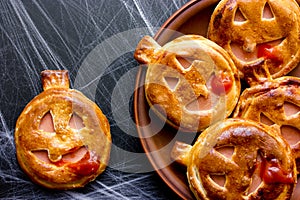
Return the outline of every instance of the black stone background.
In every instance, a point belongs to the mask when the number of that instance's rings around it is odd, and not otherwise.
[[[157,29],[178,9],[189,0],[52,0],[0,0],[0,104],[0,199],[119,199],[174,199],[178,198],[159,177],[154,170],[143,171],[143,167],[147,165],[150,169],[150,164],[145,160],[141,163],[129,159],[121,152],[133,152],[143,155],[143,151],[136,131],[132,124],[133,109],[132,104],[133,86],[135,82],[135,75],[138,64],[133,57],[133,51],[123,53],[111,62],[99,62],[98,58],[104,58],[109,59],[112,54],[105,48],[100,48],[97,57],[93,50],[103,43],[108,46],[110,45],[104,42],[109,41],[119,34],[128,31],[133,33],[130,44],[133,48],[146,32],[152,36],[156,33]],[[40,72],[46,69],[68,69],[72,87],[81,91],[97,103],[109,120],[113,139],[112,164],[94,181],[82,189],[67,191],[50,191],[32,183],[19,167],[15,156],[14,133],[16,120],[26,105],[34,97],[42,92],[40,77]],[[118,81],[130,71],[130,75],[126,83],[132,85],[125,90],[116,90]],[[113,112],[125,110],[129,112],[128,118],[118,123]],[[86,59],[92,54],[95,61],[94,65],[86,69]],[[117,103],[112,103],[112,92],[120,92],[117,96],[121,98]],[[111,45],[112,53],[119,54],[118,49],[125,44]],[[122,93],[130,97],[122,99]],[[96,86],[96,90],[90,89],[92,85]]]

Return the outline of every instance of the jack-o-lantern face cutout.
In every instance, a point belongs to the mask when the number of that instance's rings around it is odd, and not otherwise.
[[[211,126],[202,132],[193,146],[180,142],[176,142],[172,151],[172,158],[187,167],[187,176],[189,183],[191,189],[197,199],[225,199],[229,200],[238,199],[270,199],[279,200],[290,199],[296,184],[297,176],[296,167],[290,147],[282,138],[278,136],[277,131],[265,125],[250,120],[234,119],[227,119]]]
[[[245,90],[242,94],[236,109],[234,113],[234,117],[237,117],[249,119],[266,124],[273,127],[278,130],[290,145],[293,151],[296,160],[298,172],[300,172],[300,101],[299,103],[300,95],[300,79],[295,77],[281,77],[271,82],[267,82],[263,85],[252,87]]]
[[[238,0],[221,0],[213,12],[209,26],[208,34],[208,38],[215,42],[225,49],[231,56],[241,73],[241,76],[250,84],[255,84],[269,79],[281,77],[289,72],[296,67],[300,59],[300,50],[299,52],[300,42],[299,38],[300,32],[300,13],[298,4],[293,0]]]
[[[154,111],[168,123],[176,128],[189,132],[198,131],[202,130],[214,122],[225,118],[230,115],[236,104],[240,93],[240,84],[236,69],[234,64],[227,53],[221,47],[201,36],[195,35],[186,35],[175,39],[161,47],[151,37],[147,36],[142,39],[136,49],[135,54],[135,58],[141,63],[147,64],[147,69],[145,81],[145,93],[147,101]]]
[[[76,90],[69,89],[69,81],[68,72],[64,70],[47,70],[42,72],[42,81],[44,91],[33,99],[25,108],[17,120],[15,132],[15,138],[17,158],[21,168],[28,174],[33,181],[45,187],[53,189],[69,189],[82,187],[87,183],[95,179],[107,166],[110,155],[111,142],[110,127],[107,119],[97,105],[88,99],[80,92]]]

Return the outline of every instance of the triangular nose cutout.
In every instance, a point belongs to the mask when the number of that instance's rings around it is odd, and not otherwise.
[[[165,80],[170,89],[173,91],[175,90],[179,82],[179,78],[173,77],[164,77]]]
[[[234,21],[237,22],[243,22],[247,21],[247,20],[239,8],[236,10]]]

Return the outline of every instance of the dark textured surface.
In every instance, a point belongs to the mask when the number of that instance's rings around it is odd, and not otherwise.
[[[133,51],[139,40],[146,34],[153,36],[161,25],[178,9],[189,0],[176,0],[75,0],[46,0],[36,1],[2,0],[0,4],[0,75],[1,79],[0,90],[1,109],[0,114],[0,199],[7,199],[167,199],[174,199],[178,198],[159,177],[153,170],[147,160],[140,143],[134,124],[132,110],[132,98],[134,89],[135,77],[138,64],[133,57]],[[42,92],[40,72],[45,69],[65,69],[69,70],[72,87],[81,91],[87,96],[98,104],[110,121],[113,144],[110,164],[106,171],[93,182],[82,189],[67,191],[49,191],[33,184],[25,174],[20,170],[15,156],[14,131],[16,120],[27,103],[35,96]]]

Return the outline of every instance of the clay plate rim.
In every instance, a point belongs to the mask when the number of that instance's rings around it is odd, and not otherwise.
[[[191,138],[194,139],[198,136],[194,134],[187,136],[187,133],[181,133],[168,125],[164,125],[163,128],[154,135],[152,134],[158,129],[155,125],[157,122],[161,127],[161,120],[152,116],[149,118],[149,107],[145,98],[143,84],[145,79],[146,69],[145,67],[141,66],[138,71],[136,77],[135,89],[133,102],[135,122],[142,146],[150,162],[160,177],[177,195],[183,199],[196,199],[189,188],[186,176],[186,168],[179,166],[179,164],[172,162],[170,156],[170,149],[176,140],[188,143],[191,143]],[[162,45],[180,35],[185,34],[198,34],[206,37],[206,33],[211,14],[216,5],[221,0],[192,0],[178,10],[163,24],[154,37],[157,42]],[[288,74],[299,77],[300,77],[300,65]],[[299,190],[300,184],[297,184],[295,191]],[[300,176],[298,176],[298,181],[300,180]],[[298,4],[300,0],[297,0]]]

